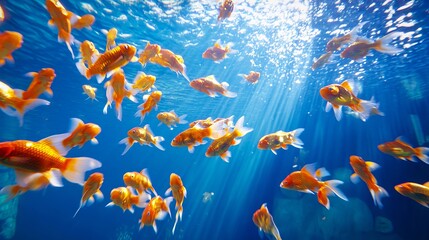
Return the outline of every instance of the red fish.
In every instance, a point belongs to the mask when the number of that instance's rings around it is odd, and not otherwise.
[[[227,54],[229,53],[233,53],[236,51],[232,50],[232,43],[228,43],[225,47],[222,47],[220,43],[220,40],[217,40],[214,45],[214,46],[207,49],[205,51],[202,55],[202,57],[206,59],[210,59],[218,63],[224,59],[227,58]]]
[[[263,204],[262,204],[261,208],[256,211],[253,215],[252,219],[255,225],[259,228],[259,232],[262,233],[262,232],[268,235],[272,235],[276,240],[281,240],[281,237],[278,229],[275,223],[271,214],[270,214],[266,205],[268,205],[265,203]]]
[[[201,92],[206,94],[211,97],[216,97],[218,93],[226,97],[230,98],[234,98],[238,95],[237,94],[228,90],[229,84],[226,82],[219,83],[215,78],[213,74],[209,76],[193,80],[190,82],[190,86],[195,89]]]
[[[389,142],[387,142],[383,144],[378,145],[378,149],[382,152],[389,155],[402,160],[416,161],[413,157],[415,156],[425,163],[429,165],[429,148],[425,147],[420,147],[414,148],[408,144],[400,140],[399,136],[395,141]]]
[[[217,18],[218,21],[223,20],[230,17],[231,13],[233,12],[234,6],[234,2],[231,0],[224,0],[222,4],[220,5],[219,10],[219,14]]]
[[[90,205],[95,201],[94,196],[100,201],[104,198],[103,194],[100,189],[102,184],[103,184],[104,179],[104,175],[101,173],[97,172],[92,174],[91,174],[85,182],[83,186],[82,196],[79,207],[75,213],[73,217],[75,217],[81,208],[87,204]]]
[[[159,52],[149,59],[150,62],[158,64],[164,67],[168,67],[169,68],[173,71],[179,74],[180,73],[189,83],[189,79],[186,73],[186,65],[185,65],[183,57],[179,55],[174,54],[173,52],[167,49],[161,49]]]
[[[253,85],[257,83],[258,82],[260,77],[260,73],[258,72],[250,71],[250,73],[248,75],[244,74],[238,74],[238,76],[243,77],[245,80]]]
[[[172,231],[172,234],[174,234],[177,222],[179,222],[178,221],[180,217],[180,221],[182,220],[183,210],[183,201],[187,194],[187,192],[179,175],[172,173],[170,176],[170,188],[166,191],[165,195],[169,195],[171,191],[173,197],[176,201],[176,211],[177,209],[175,221]]]

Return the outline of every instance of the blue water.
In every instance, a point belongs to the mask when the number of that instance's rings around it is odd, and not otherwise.
[[[81,197],[82,187],[64,180],[64,187],[27,192],[19,197],[15,239],[259,239],[258,230],[252,221],[252,214],[266,202],[283,239],[372,239],[429,239],[427,224],[428,209],[396,192],[393,186],[408,181],[422,184],[428,181],[429,166],[420,161],[412,162],[401,161],[380,152],[376,145],[401,137],[413,146],[429,146],[429,85],[427,77],[429,6],[427,1],[304,1],[265,1],[237,0],[231,18],[217,24],[217,1],[206,0],[202,1],[61,1],[66,9],[80,15],[91,13],[97,18],[91,29],[73,30],[72,34],[78,41],[91,40],[102,53],[107,40],[100,30],[116,27],[119,35],[116,42],[132,44],[140,50],[150,41],[183,56],[190,80],[214,74],[220,82],[226,81],[238,96],[231,99],[223,97],[211,98],[191,88],[183,77],[166,68],[149,63],[144,69],[139,63],[130,63],[123,68],[128,81],[132,81],[138,71],[157,76],[156,88],[164,93],[157,111],[152,110],[142,123],[134,115],[138,105],[125,99],[123,103],[123,118],[120,122],[111,108],[105,116],[102,111],[106,100],[104,87],[93,78],[89,81],[80,75],[65,44],[57,42],[57,29],[48,27],[49,16],[44,1],[0,1],[8,17],[0,26],[0,31],[19,31],[24,37],[23,46],[12,54],[16,62],[0,67],[0,79],[13,88],[24,89],[32,82],[26,73],[50,67],[55,69],[56,77],[52,85],[54,96],[41,95],[52,103],[27,112],[22,128],[16,118],[0,114],[0,142],[21,139],[34,141],[70,130],[70,118],[77,118],[100,125],[102,131],[97,137],[99,144],[72,149],[67,157],[93,157],[104,165],[95,171],[103,172],[105,179],[102,188],[105,200],[81,209],[77,216],[73,218]],[[171,235],[175,211],[171,203],[173,217],[157,221],[158,234],[150,226],[138,231],[142,209],[135,208],[135,213],[124,212],[118,207],[106,208],[111,189],[123,186],[122,175],[130,171],[138,171],[147,167],[153,186],[161,195],[169,186],[169,177],[172,172],[179,174],[188,192],[184,204],[183,220],[178,223],[175,235]],[[193,155],[185,149],[170,146],[172,138],[188,127],[182,124],[170,131],[165,125],[158,126],[157,113],[172,110],[191,121],[213,117],[245,116],[245,125],[254,131],[243,137],[239,145],[231,147],[230,164],[218,158],[208,158],[204,155],[208,145],[197,146]],[[362,21],[368,21],[360,33],[364,38],[377,39],[396,29],[408,33],[408,38],[395,40],[393,44],[405,50],[394,56],[375,52],[362,63],[337,58],[337,62],[316,70],[311,70],[312,59],[324,53],[325,45],[332,37],[342,35]],[[351,201],[346,203],[331,195],[331,208],[328,212],[314,196],[283,190],[278,186],[286,176],[306,164],[315,162],[330,171],[333,178],[342,176],[344,184],[339,187]],[[348,79],[358,82],[362,87],[361,100],[374,96],[385,116],[372,116],[365,122],[344,113],[341,121],[336,120],[333,112],[325,112],[326,101],[319,94],[320,88]],[[365,183],[352,184],[348,179],[352,170],[349,164],[349,155],[358,155],[382,166],[373,173],[381,186],[391,195],[383,200],[384,208],[375,207]],[[277,151],[278,155],[257,149],[258,140],[265,135],[279,130],[290,131],[298,128],[306,128],[301,137],[305,147],[300,150],[293,147]],[[120,156],[125,146],[118,144],[132,127],[150,125],[155,135],[164,137],[164,150],[135,144],[126,155]],[[219,39],[224,43],[232,42],[236,52],[218,64],[200,56]],[[394,227],[390,233],[380,233],[381,229],[355,216],[366,211],[371,222],[378,216],[388,218]],[[245,84],[238,75],[252,70],[261,72],[261,80],[255,85]],[[97,101],[86,100],[81,87],[84,83],[98,88]],[[202,203],[203,192],[214,192],[211,202]],[[281,199],[296,199],[288,204]],[[72,46],[75,54],[79,51],[77,46]],[[412,119],[419,119],[420,128]],[[139,93],[139,104],[144,101]]]

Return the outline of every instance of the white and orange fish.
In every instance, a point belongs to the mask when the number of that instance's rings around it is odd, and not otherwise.
[[[313,164],[307,164],[299,171],[295,171],[290,174],[281,182],[280,187],[283,188],[312,194],[317,193],[318,202],[324,206],[328,209],[330,209],[330,202],[328,196],[333,193],[343,200],[348,201],[347,197],[336,187],[344,182],[339,180],[335,180],[321,181],[322,178],[329,175],[329,173],[325,168],[320,168],[315,171],[313,170],[314,166]]]
[[[23,40],[23,36],[20,33],[16,32],[9,31],[5,31],[5,32],[0,33],[0,67],[4,65],[6,61],[7,60],[11,62],[14,62],[14,57],[13,59],[12,53],[16,50],[22,47]]]
[[[248,75],[244,74],[238,74],[238,76],[242,77],[249,83],[253,85],[257,83],[258,82],[260,78],[260,73],[258,73],[260,72],[250,71]]]
[[[351,155],[350,158],[350,163],[355,173],[352,174],[350,178],[353,183],[357,183],[360,178],[366,183],[376,206],[383,207],[381,200],[383,197],[387,197],[389,196],[386,190],[378,185],[377,184],[377,180],[372,173],[372,171],[377,169],[381,166],[373,162],[363,160],[360,156]]]
[[[150,195],[145,193],[139,195],[135,195],[132,191],[131,187],[119,187],[111,190],[110,196],[111,202],[106,205],[106,207],[110,207],[116,205],[120,207],[123,211],[124,213],[127,209],[128,210],[132,213],[134,213],[134,209],[133,206],[136,206],[140,208],[144,208],[146,205],[146,201],[150,199]]]
[[[153,186],[151,181],[150,180],[147,169],[144,169],[140,172],[128,172],[123,175],[123,180],[125,185],[133,188],[140,194],[144,193],[146,191],[150,190],[156,196],[158,195]]]
[[[95,22],[95,18],[94,16],[90,14],[85,14],[87,15],[80,16],[76,16],[77,19],[74,22],[71,26],[72,29],[81,29],[86,28],[90,30],[92,29],[91,27],[94,23]]]
[[[143,92],[150,90],[152,89],[150,88],[155,88],[154,83],[155,85],[156,77],[152,75],[147,75],[143,72],[138,72],[133,82],[132,86],[132,90],[137,90]]]
[[[138,61],[142,64],[143,68],[149,60],[154,57],[159,55],[161,51],[161,49],[160,45],[156,44],[151,44],[148,41],[146,45],[144,49],[145,50],[139,51],[139,59]]]
[[[287,145],[291,145],[297,148],[301,148],[303,147],[303,143],[301,139],[299,138],[300,134],[304,131],[304,128],[299,128],[289,132],[279,131],[264,136],[259,140],[258,144],[258,148],[264,150],[270,149],[275,155],[277,155],[276,150],[282,148],[285,150],[287,149]]]
[[[94,43],[90,41],[86,40],[80,44],[79,50],[80,48],[80,53],[81,59],[80,59],[78,64],[80,65],[84,65],[84,67],[86,63],[86,67],[90,68],[99,56],[100,54],[98,50],[95,47]]]
[[[89,97],[86,99],[89,99],[90,97],[90,99],[98,101],[96,97],[97,88],[93,87],[89,85],[82,85],[83,93],[84,94],[85,94]]]
[[[118,143],[127,145],[126,146],[126,147],[122,154],[123,155],[128,151],[135,142],[137,142],[141,145],[148,145],[150,146],[152,144],[159,149],[163,151],[164,151],[164,148],[159,144],[165,139],[161,136],[155,136],[151,130],[149,124],[146,124],[143,128],[137,127],[132,128],[128,132],[128,137],[127,137],[123,139]]]
[[[102,113],[107,114],[107,108],[111,106],[112,102],[115,102],[115,108],[118,120],[122,121],[122,103],[124,98],[127,98],[133,102],[137,103],[137,99],[133,96],[133,92],[125,88],[130,84],[126,80],[123,70],[121,68],[113,74],[111,79],[105,83],[107,103],[106,103]]]
[[[170,193],[171,192],[176,202],[176,211],[177,209],[175,221],[172,231],[172,234],[174,234],[177,223],[179,219],[182,220],[183,210],[183,206],[184,199],[187,195],[187,191],[183,184],[183,183],[179,175],[172,173],[170,176],[170,188],[168,188],[165,194],[165,195],[169,195]]]
[[[228,43],[223,47],[220,42],[220,40],[217,40],[213,46],[208,48],[203,52],[202,57],[203,58],[212,60],[218,63],[226,58],[229,53],[235,53],[236,51],[231,49],[233,45],[232,43]]]
[[[75,217],[81,208],[86,205],[90,205],[95,201],[94,197],[94,195],[97,200],[103,200],[104,196],[100,189],[102,185],[104,180],[104,175],[101,173],[98,172],[91,174],[85,182],[83,186],[82,196],[81,199],[79,207],[75,213],[73,217]]]
[[[167,49],[161,49],[157,54],[149,59],[150,62],[153,63],[161,65],[161,66],[170,68],[173,71],[179,74],[181,74],[189,83],[189,79],[186,73],[186,65],[185,65],[183,57],[179,55],[174,54],[173,52]]]
[[[245,136],[245,135],[250,132],[254,130],[251,128],[244,127],[244,115],[237,122],[233,130],[227,133],[223,136],[214,140],[210,145],[207,150],[205,155],[208,157],[220,156],[225,162],[229,162],[229,158],[231,157],[231,153],[229,150],[230,146],[237,145],[241,142],[241,137]]]
[[[335,37],[330,40],[327,44],[326,48],[326,52],[332,52],[341,49],[342,46],[346,44],[351,43],[356,41],[358,37],[358,34],[363,26],[368,22],[366,21],[361,23],[360,23],[350,31],[346,34],[340,37]]]
[[[201,120],[197,120],[190,123],[189,126],[191,128],[195,126],[195,125],[199,125],[199,127],[203,128],[207,128],[214,124],[215,123],[220,121],[224,122],[227,128],[233,128],[233,116],[232,116],[228,118],[217,118],[213,120],[211,117]]]
[[[106,52],[112,49],[112,48],[116,47],[116,42],[115,42],[117,35],[117,30],[116,28],[112,28],[108,30],[108,31],[104,29],[102,31],[106,36]]]
[[[395,141],[383,143],[383,144],[378,145],[378,149],[382,152],[389,155],[402,160],[415,161],[417,161],[413,158],[416,157],[422,161],[427,164],[429,164],[429,148],[425,147],[418,147],[414,148],[410,145],[404,142],[398,137]]]
[[[423,206],[427,208],[429,208],[429,182],[424,183],[423,185],[421,184],[411,182],[407,182],[405,183],[399,184],[394,187],[396,191],[402,195],[410,198]]]
[[[205,77],[196,79],[191,81],[190,84],[191,87],[201,92],[206,94],[211,97],[216,97],[218,93],[226,97],[230,98],[234,98],[238,95],[237,94],[228,90],[229,84],[226,82],[219,83],[215,78],[214,75],[212,75]]]
[[[152,226],[156,234],[157,232],[157,228],[155,220],[160,220],[164,219],[167,213],[171,216],[171,214],[169,206],[173,199],[173,197],[169,197],[165,199],[163,199],[159,196],[155,196],[157,197],[152,198],[143,211],[141,219],[139,221],[140,225],[139,230],[140,230],[145,226]]]
[[[51,102],[41,99],[23,99],[16,95],[21,95],[23,91],[18,89],[13,89],[6,84],[0,81],[0,109],[9,116],[13,116],[18,118],[21,126],[23,125],[23,119],[24,115],[28,110],[44,105],[49,105]]]
[[[51,88],[51,85],[53,81],[56,76],[54,69],[50,68],[44,68],[37,72],[32,72],[25,74],[28,76],[34,77],[30,85],[27,89],[27,90],[22,93],[22,98],[25,99],[33,99],[38,98],[43,92],[47,92],[51,97],[53,94],[53,92]]]
[[[77,118],[72,118],[71,130],[67,137],[62,141],[62,145],[66,148],[72,148],[76,146],[82,147],[86,142],[90,141],[94,144],[98,144],[98,139],[97,141],[96,136],[101,132],[101,128],[99,125],[92,123],[85,123],[81,120]]]
[[[161,98],[162,94],[162,92],[160,91],[154,91],[148,95],[144,95],[143,98],[144,103],[138,106],[139,110],[135,114],[136,117],[140,117],[141,122],[143,121],[146,115],[147,114],[153,109],[157,110],[157,105]]]
[[[169,111],[171,112],[162,112],[158,114],[157,113],[157,118],[160,122],[160,124],[158,125],[164,124],[168,127],[171,128],[171,126],[177,127],[176,126],[176,124],[186,124],[187,122],[185,119],[187,115],[188,114],[186,114],[179,116],[176,114],[174,110]]]
[[[278,229],[271,214],[270,214],[266,205],[268,205],[265,203],[263,204],[262,204],[261,208],[256,211],[253,215],[252,219],[254,223],[258,228],[261,236],[262,232],[268,235],[268,237],[272,236],[277,240],[281,240],[281,237]]]
[[[351,86],[348,80],[344,80],[341,84],[332,84],[321,88],[320,91],[322,98],[328,101],[325,110],[328,111],[333,107],[336,119],[340,122],[342,115],[342,106],[347,106],[348,107],[357,113],[362,121],[366,121],[374,112],[379,112],[378,110],[379,104],[372,99],[368,101],[369,100],[363,100],[359,98],[355,95]],[[382,115],[381,113],[378,115]]]

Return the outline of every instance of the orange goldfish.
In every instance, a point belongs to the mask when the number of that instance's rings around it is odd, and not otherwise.
[[[253,221],[255,225],[259,228],[260,233],[263,232],[268,235],[272,235],[277,240],[281,240],[281,237],[279,231],[276,226],[272,216],[269,212],[265,202],[264,204],[262,204],[261,208],[256,211],[253,215]]]
[[[316,171],[313,171],[314,164],[307,164],[299,171],[295,171],[290,174],[281,182],[280,187],[285,189],[294,190],[306,193],[317,193],[318,202],[324,206],[328,209],[330,208],[330,202],[327,196],[333,193],[343,200],[348,201],[347,197],[336,187],[344,182],[338,180],[320,181],[321,178],[329,175],[329,173],[325,168],[320,168]]]
[[[218,93],[226,97],[232,98],[236,98],[237,94],[228,90],[229,84],[226,82],[219,83],[215,78],[213,74],[209,76],[193,80],[190,82],[190,86],[195,89],[206,94],[211,97],[216,97]]]
[[[270,149],[276,156],[277,154],[275,150],[282,148],[285,150],[287,149],[287,145],[291,145],[297,148],[302,148],[303,144],[302,140],[298,138],[300,135],[304,130],[304,128],[299,128],[289,132],[279,131],[264,136],[259,140],[258,144],[258,148],[264,150]]]
[[[385,189],[377,185],[377,181],[372,172],[374,170],[379,168],[380,166],[373,162],[368,161],[364,161],[361,157],[353,155],[350,158],[350,164],[355,172],[351,176],[350,178],[353,183],[357,183],[359,177],[366,183],[371,193],[375,205],[381,208],[383,207],[381,200],[384,197],[388,197],[389,195]]]
[[[106,52],[110,50],[114,47],[116,46],[116,44],[115,40],[117,36],[117,30],[116,28],[112,28],[108,30],[108,31],[104,29],[102,31],[106,36]]]
[[[260,75],[260,73],[259,72],[250,71],[250,72],[248,75],[244,74],[238,74],[238,76],[243,77],[245,80],[246,81],[254,85],[255,84],[259,81]]]
[[[91,98],[93,100],[94,100],[98,101],[96,97],[96,93],[97,89],[98,88],[92,87],[89,85],[82,85],[82,88],[84,92],[82,93],[85,94],[89,97],[86,99]]]
[[[140,225],[139,230],[143,228],[145,225],[148,226],[152,226],[156,234],[157,230],[155,219],[156,220],[161,220],[166,217],[167,212],[171,218],[171,213],[169,207],[170,204],[173,199],[173,197],[169,197],[165,199],[163,199],[159,196],[155,196],[157,197],[152,198],[143,211],[141,219],[139,221]]]
[[[6,61],[7,60],[13,62],[14,62],[14,60],[12,56],[12,51],[13,53],[16,49],[21,48],[23,41],[23,37],[20,33],[16,32],[8,31],[4,31],[6,32],[0,33],[0,67],[4,65]]]
[[[160,45],[156,44],[150,44],[150,42],[147,42],[147,43],[144,50],[143,50],[138,53],[139,55],[139,59],[138,61],[142,64],[143,68],[149,60],[154,57],[160,54],[161,50],[161,49]]]
[[[1,164],[14,169],[17,173],[18,183],[35,173],[43,173],[57,168],[68,181],[82,185],[84,181],[85,172],[102,166],[102,164],[98,161],[89,157],[69,158],[63,157],[60,153],[55,150],[56,148],[47,144],[42,140],[38,142],[34,142],[26,140],[15,140],[17,141],[5,142],[0,142],[0,164]],[[48,176],[50,182],[60,182],[60,179],[53,179],[58,176],[55,174],[51,174]]]
[[[403,51],[403,50],[390,45],[389,44],[392,40],[404,34],[403,32],[392,32],[387,35],[375,41],[364,39],[360,39],[355,42],[342,51],[340,55],[343,58],[348,58],[358,62],[361,62],[364,57],[368,55],[370,50],[373,49],[382,53],[393,55],[397,54]]]
[[[208,157],[220,156],[225,162],[229,162],[229,157],[231,157],[231,153],[228,148],[233,145],[238,145],[241,141],[241,139],[236,139],[242,137],[253,130],[252,128],[248,128],[244,127],[244,116],[242,116],[237,122],[233,130],[233,131],[227,133],[223,136],[214,140],[210,145],[207,150],[205,155]]]
[[[208,47],[210,48],[206,49],[202,55],[202,57],[206,59],[210,59],[218,63],[224,59],[227,58],[227,53],[236,52],[232,50],[232,43],[228,43],[225,47],[222,47],[220,43],[220,40],[217,40],[214,45],[213,47]]]
[[[141,122],[143,121],[147,113],[148,114],[154,107],[156,111],[157,109],[157,105],[161,98],[162,94],[162,92],[160,91],[155,91],[151,93],[149,94],[151,95],[144,95],[143,99],[145,102],[137,107],[140,109],[135,114],[136,117],[140,117]]]
[[[326,107],[326,111],[328,111],[333,107],[336,119],[340,122],[342,115],[342,106],[346,106],[350,108],[354,111],[358,113],[361,120],[365,122],[374,111],[378,111],[379,104],[374,102],[374,100],[372,99],[368,101],[366,100],[362,100],[355,96],[352,88],[347,80],[346,80],[340,84],[332,84],[324,87],[320,89],[320,93],[323,98],[328,101]]]
[[[99,200],[103,200],[104,196],[100,189],[102,184],[103,184],[104,179],[104,175],[101,173],[98,172],[91,174],[86,181],[83,186],[82,196],[79,207],[75,213],[73,217],[75,217],[81,208],[87,204],[88,202],[88,206],[92,204],[95,200],[94,201],[94,196]]]
[[[105,52],[99,56],[93,65],[87,67],[79,61],[76,65],[80,73],[88,79],[95,75],[96,75],[98,83],[101,83],[104,79],[107,74],[108,78],[113,72],[129,63],[130,61],[133,62],[137,61],[137,58],[135,57],[136,49],[134,46],[127,44],[121,44],[116,47],[110,50]]]
[[[103,114],[107,114],[107,107],[110,106],[112,102],[115,102],[115,106],[117,117],[121,122],[122,118],[122,102],[125,97],[132,101],[137,103],[137,99],[134,97],[132,92],[124,87],[130,84],[126,80],[122,69],[120,69],[114,73],[109,81],[105,83],[107,102],[103,110]]]
[[[22,127],[24,114],[29,110],[39,106],[45,105],[49,105],[51,102],[41,99],[23,99],[17,96],[23,90],[15,90],[11,88],[6,84],[0,81],[0,109],[5,113],[10,116],[18,117],[21,126]]]
[[[89,123],[83,124],[85,123],[81,120],[77,118],[72,118],[71,130],[67,137],[62,141],[62,145],[67,148],[72,148],[76,146],[82,147],[86,142],[90,141],[94,144],[98,144],[98,139],[97,141],[96,137],[101,131],[101,129],[99,125],[93,123]]]
[[[429,208],[429,182],[424,183],[423,185],[411,182],[407,182],[395,186],[395,190],[398,192],[402,195],[410,198],[422,205],[428,208]]]
[[[156,196],[158,195],[153,187],[148,174],[147,169],[144,169],[140,172],[128,172],[123,175],[123,180],[126,186],[129,186],[137,190],[138,194],[142,194],[146,191],[151,190],[154,195]]]
[[[124,213],[127,209],[128,210],[132,213],[134,213],[134,209],[133,207],[134,205],[140,208],[141,208],[145,207],[146,203],[146,201],[150,199],[150,195],[144,193],[140,195],[134,195],[132,191],[131,187],[119,187],[112,189],[112,190],[110,194],[110,199],[113,201],[106,205],[106,207],[110,207],[114,205],[116,205],[120,207],[123,211]]]
[[[56,76],[54,69],[50,68],[42,68],[38,73],[34,72],[27,73],[27,76],[29,76],[33,77],[33,80],[27,90],[22,93],[22,98],[25,99],[31,99],[38,98],[43,92],[47,92],[48,94],[52,96],[53,94],[51,87],[51,85],[53,81]]]
[[[173,126],[176,127],[176,124],[185,124],[188,122],[185,120],[186,114],[179,116],[174,112],[174,110],[169,111],[171,112],[162,112],[157,115],[157,119],[161,122],[160,123],[159,125],[163,123],[169,127],[170,129],[172,125]]]
[[[174,54],[172,51],[165,49],[161,49],[158,54],[154,56],[149,59],[150,62],[158,64],[164,67],[168,67],[169,68],[173,71],[179,74],[180,73],[189,83],[189,79],[186,74],[186,66],[185,66],[183,57],[179,55]]]
[[[58,30],[58,41],[60,42],[64,41],[66,43],[67,47],[71,53],[74,60],[74,54],[70,44],[74,44],[74,39],[71,33],[72,28],[71,25],[71,19],[75,17],[73,13],[66,10],[62,4],[57,0],[46,0],[46,6],[51,18],[48,23],[51,26],[55,25]]]
[[[80,48],[81,60],[77,63],[80,65],[84,65],[85,63],[87,67],[91,67],[93,64],[93,63],[99,56],[100,55],[98,51],[93,43],[87,40],[86,40],[81,43]]]
[[[170,176],[170,188],[168,188],[165,194],[165,195],[169,195],[171,191],[173,197],[176,201],[176,211],[177,209],[175,222],[172,230],[172,234],[174,234],[177,222],[179,222],[178,221],[180,217],[180,221],[182,220],[183,208],[182,204],[187,194],[187,192],[179,175],[172,173]]]
[[[326,48],[326,52],[332,52],[340,49],[343,45],[354,42],[358,37],[358,35],[357,35],[361,29],[367,22],[367,21],[360,23],[349,32],[346,34],[340,37],[335,37],[330,40],[327,44]]]
[[[133,82],[132,87],[133,90],[137,90],[143,92],[155,87],[154,85],[156,80],[156,77],[152,75],[147,75],[143,72],[138,72]]]
[[[91,27],[95,21],[95,17],[94,16],[90,14],[85,14],[87,15],[80,16],[76,16],[77,18],[76,20],[71,26],[72,29],[80,29],[87,28],[91,30]]]
[[[215,123],[221,121],[223,121],[228,128],[231,127],[233,127],[233,116],[232,116],[228,118],[217,118],[213,120],[211,119],[213,118],[209,117],[206,119],[202,120],[198,120],[194,121],[189,124],[189,127],[194,127],[195,125],[199,125],[200,128],[207,128],[214,124]]]
[[[207,128],[202,128],[198,125],[188,129],[180,133],[172,140],[171,145],[175,147],[179,147],[186,146],[189,152],[193,154],[194,147],[206,143],[205,138],[216,139],[224,135],[225,135],[226,131],[224,126],[226,122],[220,121],[213,124]]]
[[[218,21],[223,20],[230,17],[231,13],[233,12],[234,6],[234,2],[231,0],[224,0],[222,4],[220,5],[219,10],[219,14],[217,18]]]
[[[123,139],[118,143],[122,144],[126,144],[126,147],[122,154],[123,155],[128,151],[135,142],[137,142],[141,145],[146,144],[144,145],[148,145],[152,144],[159,149],[163,151],[164,151],[164,148],[159,144],[165,139],[161,136],[154,136],[154,135],[149,126],[149,124],[146,124],[143,128],[137,127],[133,128],[128,131],[128,137],[127,137]]]
[[[378,145],[378,149],[382,152],[389,155],[402,160],[417,161],[412,157],[416,157],[422,161],[427,164],[429,164],[429,148],[425,147],[420,147],[414,148],[408,144],[400,140],[399,136],[398,138],[397,138],[393,141]]]
[[[314,59],[314,61],[311,68],[314,70],[322,67],[326,64],[333,63],[334,61],[334,59],[336,56],[338,56],[331,51],[321,55],[318,59]]]

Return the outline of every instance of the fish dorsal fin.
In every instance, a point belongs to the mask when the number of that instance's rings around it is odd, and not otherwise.
[[[346,89],[347,90],[351,92],[353,92],[353,90],[348,80],[344,80],[346,81],[343,81],[340,85]]]
[[[395,140],[395,142],[400,143],[398,144],[408,145],[410,144],[408,144],[401,139],[401,137],[397,137]]]
[[[146,124],[144,127],[148,133],[152,135],[153,137],[154,135],[151,129],[150,128],[149,124]]]
[[[422,185],[429,188],[429,181],[425,183]]]
[[[301,172],[306,173],[312,176],[314,176],[316,163],[310,163],[312,164],[307,164],[304,166],[303,167],[301,170]]]
[[[72,132],[73,131],[78,127],[82,125],[84,125],[84,123],[81,119],[77,118],[71,118],[70,130],[68,131]]]
[[[38,73],[36,72],[29,72],[25,74],[25,76],[30,77],[34,77],[38,75]]]

